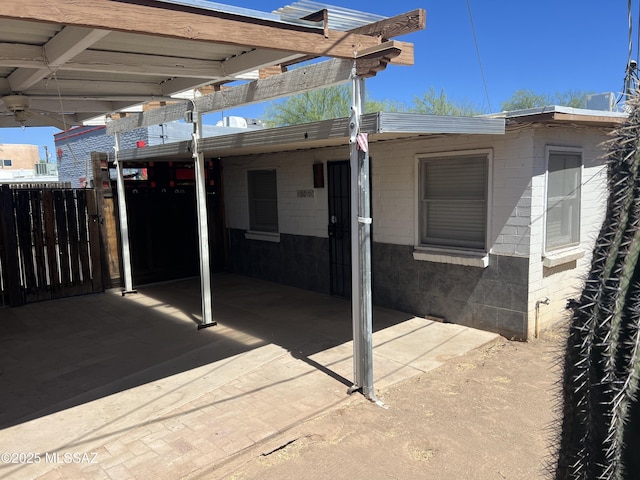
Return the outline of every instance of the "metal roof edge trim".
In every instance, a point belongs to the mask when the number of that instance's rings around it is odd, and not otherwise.
[[[554,105],[549,106],[501,112],[492,114],[484,115],[483,118],[514,118],[526,116],[542,115],[552,113],[561,113],[570,114],[588,117],[588,116],[609,117],[613,119],[624,118],[628,115],[623,112],[613,112],[602,110],[585,109]]]
[[[302,26],[315,29],[324,29],[323,22],[318,22],[310,21],[288,17],[285,18],[276,14],[248,8],[240,7],[204,0],[155,0],[164,3],[189,7],[207,11],[213,11],[226,14],[236,15],[259,20],[273,22],[290,25]]]
[[[305,141],[309,143],[333,139],[347,139],[349,135],[349,118],[345,117],[298,125],[256,130],[202,138],[199,142],[199,152],[215,155],[215,151],[227,151],[237,149],[296,144],[303,149]],[[433,134],[505,134],[505,118],[461,117],[401,113],[372,112],[363,115],[360,123],[361,131],[370,135],[381,133],[405,133],[418,135]],[[190,155],[191,142],[185,141],[162,145],[122,151],[118,158],[127,161],[149,159],[154,157]]]
[[[160,160],[167,157],[176,158],[192,158],[192,142],[188,140],[175,142],[160,145],[148,146],[141,148],[136,148],[119,151],[117,157],[119,161],[141,161]]]
[[[505,134],[505,118],[496,118],[461,116],[430,115],[411,113],[398,113],[380,112],[379,119],[378,133],[387,133],[446,134]]]

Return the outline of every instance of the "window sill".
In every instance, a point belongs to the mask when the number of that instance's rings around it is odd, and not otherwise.
[[[483,268],[489,267],[489,254],[482,252],[467,251],[463,252],[451,250],[445,250],[416,247],[413,253],[414,260],[450,264]]]
[[[266,242],[279,243],[280,241],[280,233],[252,231],[245,231],[245,238],[251,240],[268,241]]]
[[[547,268],[553,268],[568,263],[576,261],[584,256],[585,254],[584,250],[577,247],[572,247],[543,254],[543,266]]]

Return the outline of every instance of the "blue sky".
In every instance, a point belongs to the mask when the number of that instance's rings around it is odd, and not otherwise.
[[[392,2],[377,2],[358,0],[332,0],[325,3],[391,17],[421,7],[428,13],[426,30],[398,38],[415,44],[415,65],[408,67],[391,66],[366,83],[368,97],[380,100],[390,99],[409,103],[432,87],[438,92],[444,89],[449,99],[472,103],[484,111],[499,111],[501,103],[511,97],[517,89],[527,89],[550,94],[572,90],[582,90],[596,93],[613,92],[617,95],[622,89],[629,48],[627,6],[626,0],[539,0],[535,2],[512,0],[469,0],[489,98],[485,94],[466,0],[396,0]],[[25,143],[39,145],[44,159],[43,146],[48,144],[53,154],[53,134],[59,130],[52,128],[0,129],[0,143]],[[269,12],[293,2],[285,0],[218,0],[222,3]],[[633,21],[633,58],[638,59],[638,0],[634,0],[632,9]],[[225,112],[229,115],[260,117],[264,109],[264,104]]]

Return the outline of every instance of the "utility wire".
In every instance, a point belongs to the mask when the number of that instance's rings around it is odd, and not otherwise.
[[[486,81],[483,68],[478,44],[474,24],[471,9],[469,0],[466,0],[471,27],[475,46],[477,56],[481,75],[486,97],[490,112],[493,112],[489,95]]]

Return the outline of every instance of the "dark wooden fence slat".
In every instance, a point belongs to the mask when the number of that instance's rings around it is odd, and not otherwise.
[[[35,263],[37,286],[37,294],[36,296],[38,300],[45,300],[51,298],[51,293],[48,287],[48,280],[47,276],[45,247],[44,234],[44,229],[42,219],[42,190],[30,190],[31,196],[31,213],[33,233],[33,248]]]
[[[90,293],[92,289],[91,273],[89,251],[87,217],[87,198],[86,189],[76,191],[78,229],[80,270],[82,275],[81,286],[82,293]]]
[[[66,221],[67,217],[65,211],[65,198],[64,191],[60,190],[54,190],[54,204],[56,224],[58,250],[58,257],[60,266],[61,278],[60,295],[64,297],[72,295],[71,281],[70,258],[68,234]]]
[[[32,237],[32,217],[30,209],[30,190],[16,190],[14,194],[16,201],[16,221],[18,237],[18,245],[20,254],[19,261],[21,265],[23,288],[27,297],[27,302],[37,300],[37,282],[34,264],[34,257]]]
[[[69,255],[72,277],[72,291],[74,295],[82,293],[82,288],[80,280],[79,246],[78,232],[77,213],[75,198],[75,191],[71,190],[65,190],[65,201],[66,209],[69,247],[70,257]]]
[[[55,225],[56,223],[54,205],[53,191],[49,189],[45,189],[42,193],[42,203],[44,222],[44,228],[49,276],[51,294],[53,298],[58,298],[61,288],[59,255],[56,248],[56,240]]]
[[[98,193],[94,190],[86,190],[86,202],[88,217],[88,230],[92,277],[92,292],[99,292],[104,290],[102,263],[102,248],[100,238],[100,217],[98,211]]]
[[[0,223],[2,223],[2,239],[4,248],[3,269],[4,278],[6,283],[9,297],[7,303],[12,306],[17,306],[24,305],[26,301],[21,288],[20,269],[17,252],[18,248],[16,234],[14,205],[12,192],[7,184],[0,186]]]

